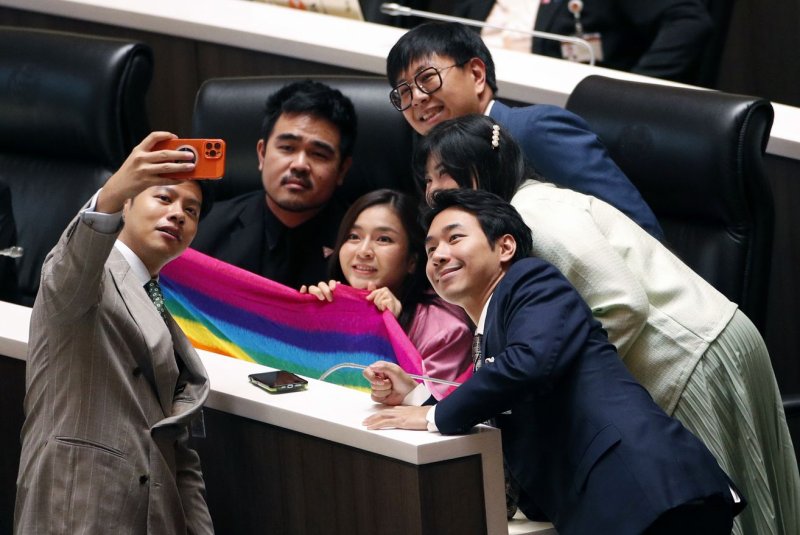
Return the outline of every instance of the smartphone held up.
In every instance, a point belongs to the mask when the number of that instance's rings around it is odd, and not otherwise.
[[[224,175],[225,161],[225,142],[221,139],[184,139],[178,138],[159,142],[154,146],[152,150],[173,150],[190,152],[194,155],[195,169],[189,172],[172,173],[168,176],[177,179],[195,179],[199,180],[220,179]]]

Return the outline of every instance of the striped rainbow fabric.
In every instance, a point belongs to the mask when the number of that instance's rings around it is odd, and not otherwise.
[[[421,357],[390,311],[381,313],[363,297],[367,293],[342,284],[336,291],[336,299],[330,304],[188,248],[182,256],[168,264],[161,272],[160,280],[168,309],[195,347],[316,378],[332,366],[346,362],[367,365],[378,360],[394,362],[410,373],[421,374]],[[353,388],[367,389],[367,383],[357,369],[341,369],[330,375],[328,381]]]

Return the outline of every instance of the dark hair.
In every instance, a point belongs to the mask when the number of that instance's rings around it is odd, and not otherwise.
[[[428,22],[420,25],[408,31],[397,41],[388,54],[386,66],[387,77],[392,87],[396,85],[401,72],[407,68],[412,63],[435,54],[452,58],[456,64],[461,65],[476,57],[482,60],[486,68],[486,82],[493,92],[497,94],[497,89],[494,64],[491,54],[477,32],[460,23],[444,22]]]
[[[498,147],[492,145],[494,121],[485,115],[470,114],[442,122],[435,126],[428,134],[419,140],[415,148],[412,161],[414,176],[424,189],[427,160],[432,155],[436,157],[450,176],[455,180],[459,187],[472,189],[474,180],[477,188],[491,192],[509,202],[525,178],[536,176],[534,172],[529,168],[519,146],[506,129],[499,127]]]
[[[352,102],[338,90],[321,83],[308,80],[289,83],[268,97],[266,102],[265,113],[261,129],[261,139],[266,142],[272,133],[275,124],[282,114],[299,114],[310,115],[329,121],[338,129],[340,136],[340,151],[342,160],[352,155],[357,129],[357,117]]]
[[[333,252],[329,261],[329,272],[332,279],[345,280],[339,260],[339,252],[359,215],[365,210],[374,206],[386,205],[396,214],[408,239],[408,254],[416,258],[415,270],[405,278],[400,294],[396,296],[402,304],[402,311],[398,321],[407,332],[413,320],[418,303],[429,302],[435,298],[425,272],[425,258],[424,245],[425,233],[419,221],[419,204],[414,198],[404,193],[389,189],[379,189],[361,196],[351,205],[341,221]]]
[[[202,197],[201,204],[201,208],[199,216],[199,220],[201,220],[210,212],[213,207],[214,201],[214,187],[208,180],[199,180],[197,182],[200,188]]]
[[[532,252],[532,237],[530,229],[515,208],[509,203],[498,196],[487,191],[467,189],[450,189],[436,192],[432,198],[432,208],[426,212],[424,219],[428,229],[435,216],[448,208],[458,208],[474,215],[478,221],[488,241],[493,249],[497,239],[507,234],[511,235],[516,242],[517,248],[511,263],[530,256]]]

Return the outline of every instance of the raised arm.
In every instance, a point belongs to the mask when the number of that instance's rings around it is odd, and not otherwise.
[[[193,158],[191,154],[181,151],[151,150],[157,142],[176,137],[168,132],[154,132],[149,135],[134,149],[120,168],[106,183],[96,196],[70,224],[63,234],[55,248],[50,252],[43,265],[40,294],[54,321],[70,321],[80,316],[99,299],[100,290],[99,286],[104,264],[122,227],[121,212],[125,202],[150,186],[173,183],[168,174],[173,172],[190,171],[195,165],[185,160]],[[101,226],[102,214],[111,215],[111,225],[107,220]],[[100,213],[100,219],[91,215]],[[108,225],[110,229],[100,228]]]

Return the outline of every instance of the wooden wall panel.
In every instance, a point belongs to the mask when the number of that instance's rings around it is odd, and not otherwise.
[[[405,535],[436,533],[485,533],[485,522],[480,459],[476,456],[419,466],[413,465],[321,439],[207,408],[205,414],[207,438],[193,442],[201,456],[209,506],[218,533],[254,533],[258,526],[271,533],[366,535],[375,533]]]

